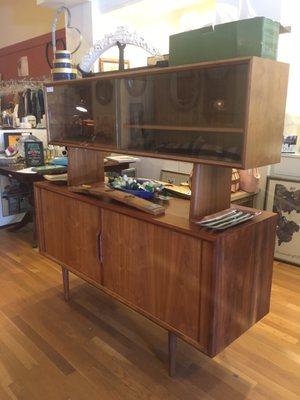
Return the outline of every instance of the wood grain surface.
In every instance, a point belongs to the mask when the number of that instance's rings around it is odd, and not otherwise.
[[[100,182],[104,180],[104,158],[106,153],[101,152],[88,149],[80,149],[72,147],[68,147],[68,185],[72,186],[74,185],[87,184],[89,183]]]
[[[214,266],[215,270],[213,284],[214,302],[215,306],[214,315],[214,330],[215,334],[210,345],[209,351],[212,355],[216,354],[268,313],[272,278],[272,265],[275,245],[274,234],[276,226],[276,218],[275,218],[244,229],[242,234],[235,233],[219,241],[217,255],[218,259]]]
[[[282,139],[284,127],[285,111],[289,70],[289,64],[275,63],[270,60],[256,57],[251,60],[250,67],[249,93],[248,104],[248,112],[246,120],[246,132],[244,144],[244,157],[243,168],[247,169],[258,166],[275,164],[280,162],[281,156]]]
[[[86,203],[83,196],[75,198],[66,195],[63,189],[59,192],[50,190],[53,186],[42,189],[38,184],[36,188],[40,250],[42,254],[57,262],[79,276],[180,337],[211,357],[216,355],[269,312],[269,305],[276,222],[277,218],[275,214],[267,214],[265,219],[256,218],[250,223],[241,224],[240,229],[228,229],[226,234],[222,233],[217,234],[214,241],[210,242],[210,236],[204,237],[207,230],[203,229],[203,238],[177,232],[175,225],[164,227],[156,224],[156,219],[143,221],[133,217],[125,215],[115,206],[111,210],[103,207]],[[57,235],[57,219],[63,222]],[[68,293],[64,284],[66,299]]]
[[[71,274],[71,301],[66,303],[63,297],[60,266],[39,255],[31,246],[29,230],[12,233],[0,230],[0,273],[1,277],[0,322],[0,400],[7,400],[100,400],[215,400],[298,400],[300,395],[300,325],[299,321],[300,305],[299,291],[300,279],[300,269],[276,262],[274,268],[270,313],[214,359],[210,359],[179,339],[177,346],[177,372],[175,378],[169,378],[166,371],[168,340],[166,332],[153,323],[103,294],[80,279]]]
[[[38,236],[40,239],[39,245],[42,251],[50,255],[57,260],[68,265],[98,282],[101,282],[101,265],[99,257],[99,238],[101,230],[101,209],[95,206],[92,206],[80,201],[56,194],[49,191],[44,191],[41,199],[40,193],[36,193],[36,209],[38,224]]]
[[[109,198],[125,204],[128,206],[135,208],[147,213],[154,215],[161,215],[165,213],[165,210],[163,206],[144,199],[126,192],[118,190],[111,188],[103,182],[101,183],[96,183],[89,185],[69,186],[69,191],[76,193],[81,193],[97,197],[102,198],[108,197]]]
[[[231,190],[232,170],[228,168],[196,164],[196,162],[193,167],[191,193],[190,212],[189,216],[191,220],[198,220],[204,217],[226,209],[230,207],[231,199]]]
[[[69,197],[90,204],[97,206],[101,208],[119,212],[125,215],[131,216],[140,220],[146,221],[165,227],[172,227],[173,230],[210,241],[214,241],[221,236],[226,235],[234,231],[240,231],[246,225],[250,225],[256,222],[265,220],[276,214],[268,211],[263,211],[260,215],[255,218],[255,221],[251,220],[228,230],[220,231],[216,232],[199,227],[198,225],[190,222],[189,215],[190,202],[184,199],[174,198],[171,201],[162,203],[166,210],[164,216],[153,216],[114,201],[97,199],[90,196],[83,195],[70,192],[66,186],[61,186],[48,182],[38,182],[34,185],[37,191],[43,189]],[[243,210],[247,210],[247,207],[240,206],[236,206]]]
[[[104,210],[103,215],[103,285],[135,305],[167,323],[193,339],[198,341],[199,291],[201,249],[201,241],[178,233],[113,212]]]

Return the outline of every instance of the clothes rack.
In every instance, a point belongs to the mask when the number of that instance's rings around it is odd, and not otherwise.
[[[42,88],[45,83],[50,81],[51,79],[50,77],[44,76],[42,77],[35,78],[13,79],[0,81],[0,96],[13,95],[24,91],[28,89],[37,89]]]

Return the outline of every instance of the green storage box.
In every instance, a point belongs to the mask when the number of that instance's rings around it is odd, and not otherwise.
[[[264,17],[256,17],[254,18],[216,25],[215,27],[206,27],[177,34],[170,36],[170,56],[169,63],[174,66],[178,65],[232,58],[248,56],[256,56],[273,59],[277,58],[278,39],[280,31],[280,23]]]

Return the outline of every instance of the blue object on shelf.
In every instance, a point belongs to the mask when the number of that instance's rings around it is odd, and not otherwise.
[[[56,157],[48,163],[50,163],[50,164],[54,165],[58,165],[67,166],[68,164],[68,157]]]
[[[154,192],[152,192],[141,190],[134,190],[114,188],[115,190],[119,190],[129,194],[135,195],[135,196],[148,200],[153,199],[154,195]]]

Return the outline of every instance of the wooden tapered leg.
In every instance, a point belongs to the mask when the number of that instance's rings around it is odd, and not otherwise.
[[[69,301],[70,297],[69,292],[69,270],[64,267],[62,267],[63,286],[64,291],[64,295],[65,301]]]
[[[175,375],[176,371],[176,352],[177,338],[175,334],[169,331],[168,334],[168,348],[169,352],[168,356],[169,366],[169,376],[172,377]]]

